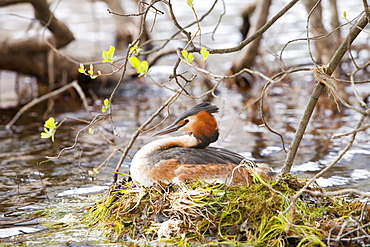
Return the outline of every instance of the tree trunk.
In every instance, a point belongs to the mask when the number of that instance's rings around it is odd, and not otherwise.
[[[254,63],[255,59],[258,54],[258,50],[262,36],[262,34],[248,45],[241,50],[234,61],[233,64],[228,73],[230,75],[238,72],[244,68],[251,68]],[[269,10],[271,4],[271,0],[262,0],[257,2],[255,13],[255,17],[254,22],[251,27],[249,31],[250,34],[253,34],[264,25],[267,21]],[[243,76],[239,76],[234,78],[226,80],[228,88],[235,86],[237,86],[239,90],[246,91],[251,88],[251,82]]]
[[[335,47],[337,47],[339,43],[335,36],[330,36],[322,38],[313,41],[315,45],[315,55],[317,64],[327,64],[335,52]],[[325,35],[328,33],[324,26],[322,22],[322,7],[319,2],[315,8],[317,0],[302,0],[308,13],[312,12],[309,20],[311,28],[311,33],[315,36],[320,36]]]
[[[331,15],[331,19],[330,24],[331,24],[331,28],[334,29],[340,26],[339,18],[338,13],[337,0],[329,0],[330,5],[329,6],[330,11]],[[339,28],[334,34],[335,35],[335,39],[339,42],[339,41],[341,38],[341,33]]]
[[[50,7],[46,0],[29,0],[33,7],[34,8],[35,16],[43,26],[47,27],[53,34],[54,40],[54,44],[57,49],[65,46],[71,42],[74,38],[73,34],[65,24],[57,19],[50,10]]]
[[[251,26],[250,20],[252,16],[255,11],[256,7],[256,2],[250,4],[245,8],[243,10],[241,16],[243,20],[242,26],[240,27],[240,31],[242,35],[243,40],[246,39],[249,32],[249,30]]]

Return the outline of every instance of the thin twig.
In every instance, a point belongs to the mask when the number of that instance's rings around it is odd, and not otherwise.
[[[370,223],[367,223],[367,224],[359,226],[359,227],[343,234],[344,235],[339,236],[339,239],[337,240],[343,240],[343,237],[357,231],[362,230],[360,229],[364,229],[369,226],[370,226]],[[368,236],[365,237],[370,238],[369,234]],[[363,237],[359,237],[360,239],[365,236],[361,236]],[[350,239],[354,239],[356,238],[352,238]]]
[[[222,19],[226,14],[226,7],[225,0],[221,0],[223,8],[223,12],[221,13],[217,23],[216,23],[215,27],[212,32],[212,37],[211,35],[212,40],[216,40],[214,38],[216,31],[221,23]],[[219,0],[215,0],[214,4],[217,4],[215,3]]]
[[[363,69],[365,69],[370,65],[370,61],[369,61],[364,64],[364,65],[359,68],[355,68],[357,69],[350,73],[350,77],[351,85],[353,91],[356,97],[356,98],[362,107],[367,107],[367,104],[362,100],[357,91],[355,86],[354,75],[359,71]]]
[[[147,11],[139,12],[141,13],[125,14],[120,14],[113,11],[108,8],[107,10],[109,14],[111,14],[124,17],[141,16],[145,14],[146,12]],[[162,15],[164,15],[164,12],[156,8],[152,5],[150,5],[149,4],[145,2],[141,2],[142,4],[146,4],[150,6],[149,7],[148,9],[151,8],[153,8],[155,11],[156,16],[158,13]]]
[[[140,134],[145,128],[148,124],[150,124],[157,115],[164,109],[169,105],[173,103],[176,98],[181,94],[181,90],[177,92],[168,99],[156,112],[151,115],[151,117],[138,128],[132,137],[129,143],[126,147],[116,167],[113,179],[113,183],[116,183],[118,179],[118,173],[120,169],[123,162],[132,146]]]
[[[104,115],[98,114],[100,115],[95,116],[93,120],[91,120],[89,124],[83,128],[78,131],[75,137],[74,143],[71,146],[61,149],[59,153],[55,156],[49,156],[45,157],[48,158],[50,160],[54,159],[58,159],[62,154],[64,151],[73,149],[74,148],[75,148],[78,142],[79,137],[81,134],[83,132],[87,130],[97,123],[98,122],[102,120],[107,116],[110,114],[106,114]],[[38,163],[41,164],[47,161],[48,160]],[[67,118],[62,121],[64,121],[68,119],[68,116]],[[58,126],[59,126],[62,124],[60,123]]]
[[[237,45],[237,46],[229,48],[213,49],[209,49],[207,50],[212,54],[220,54],[236,52],[240,50],[257,38],[269,29],[274,23],[294,6],[299,0],[293,0],[290,2],[274,16],[262,27],[255,33],[244,40]],[[189,52],[199,52],[201,48],[196,48],[192,50],[189,50]]]
[[[263,88],[261,96],[260,107],[260,113],[261,119],[266,128],[271,132],[279,136],[281,140],[282,146],[282,150],[285,152],[287,152],[285,145],[285,141],[284,140],[283,135],[273,129],[268,125],[266,121],[263,113],[264,95],[266,95],[268,90],[267,90],[270,84],[272,84],[272,82],[270,81],[268,81]]]
[[[306,22],[306,32],[307,46],[311,60],[317,67],[316,62],[311,51],[311,39],[309,37],[309,23],[310,17],[315,9],[317,9],[315,8],[321,4],[321,0],[318,0],[309,12],[308,15]]]
[[[200,24],[197,13],[194,7],[195,6],[191,6],[191,8],[195,17],[195,20],[197,24],[197,29],[195,33],[188,42],[182,50],[186,50],[189,45],[191,44],[193,48],[193,41],[201,30]]]
[[[334,139],[335,139],[346,136],[356,133],[361,132],[365,130],[370,128],[370,125],[368,125],[361,128],[357,129],[356,129],[347,133],[336,135],[331,138]]]
[[[90,113],[87,103],[86,98],[84,93],[79,85],[77,80],[74,81],[60,88],[46,94],[38,98],[33,99],[32,101],[28,103],[20,109],[7,125],[5,127],[6,129],[10,129],[24,112],[35,105],[43,101],[61,93],[69,89],[70,88],[74,87],[80,96],[80,97],[83,102],[85,109],[89,115]]]

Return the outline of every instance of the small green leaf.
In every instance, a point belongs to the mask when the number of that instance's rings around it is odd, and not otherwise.
[[[137,70],[141,69],[140,68],[140,61],[137,57],[133,56],[129,58],[129,63],[130,61],[131,66]]]
[[[142,49],[138,47],[139,43],[139,41],[134,44],[129,44],[130,49],[130,53],[135,55],[139,55],[139,54],[142,50]]]
[[[206,61],[209,55],[209,50],[208,52],[206,48],[202,48],[200,51],[200,53],[202,56],[202,61]]]
[[[54,137],[57,125],[57,123],[53,117],[50,117],[49,119],[45,121],[44,126],[44,132],[41,133],[41,138],[51,138],[52,142],[54,142]]]
[[[347,12],[345,11],[343,11],[343,16],[346,20],[347,16]]]
[[[193,55],[190,53],[189,53],[188,57],[189,63],[192,63],[194,59]]]
[[[93,75],[93,69],[94,69],[92,64],[90,64],[90,69],[88,70],[88,74]]]
[[[91,79],[95,79],[99,76],[98,75],[94,75],[94,71],[93,70],[94,68],[92,64],[90,64],[90,67],[88,71],[87,72]]]
[[[78,72],[81,72],[79,73],[85,74],[85,69],[83,64],[80,64],[80,67],[78,68]]]
[[[183,50],[181,53],[184,58],[187,58],[188,54],[188,51],[187,50]]]
[[[115,56],[114,58],[115,47],[114,46],[110,46],[109,50],[107,51],[103,50],[102,53],[102,58],[105,59],[101,62],[104,63],[110,63],[112,64],[114,60]]]
[[[54,121],[56,120],[52,117],[49,118],[49,119],[45,121],[44,127],[51,129],[55,128],[57,124],[58,123]]]
[[[114,56],[115,48],[114,46],[110,46],[110,47],[107,53],[108,53],[109,57],[113,57]]]
[[[49,131],[46,131],[41,133],[41,138],[50,138],[50,136],[48,132]]]
[[[88,131],[89,134],[94,134],[94,129],[93,128],[89,128]]]
[[[103,62],[103,64],[106,60],[107,62],[108,54],[107,56],[107,52],[108,51],[104,50],[102,52],[102,58],[104,59]]]
[[[104,106],[108,108],[110,106],[110,102],[109,99],[105,99],[103,103],[104,103]]]
[[[194,57],[190,52],[189,54],[187,50],[183,50],[181,53],[183,57],[186,62],[191,64],[193,62],[194,58]]]
[[[193,8],[194,4],[194,0],[186,0],[187,5],[192,8]]]
[[[137,57],[133,56],[129,58],[129,61],[132,67],[134,67],[139,75],[139,77],[148,74],[148,62],[144,60],[145,61],[140,62],[140,61]]]
[[[148,62],[145,60],[141,62],[141,71],[142,69],[141,73],[146,73],[148,70]]]
[[[105,99],[103,102],[103,105],[101,111],[104,113],[108,110],[110,106],[110,102],[109,99]]]

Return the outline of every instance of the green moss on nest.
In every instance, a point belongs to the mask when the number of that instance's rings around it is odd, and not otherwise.
[[[238,187],[230,187],[222,184],[210,185],[198,182],[173,186],[144,188],[134,183],[119,184],[115,185],[93,206],[89,210],[84,219],[89,225],[105,229],[105,234],[117,241],[124,241],[129,240],[155,244],[162,242],[179,245],[204,244],[210,245],[231,244],[235,245],[248,244],[255,246],[279,246],[288,244],[304,246],[311,246],[315,244],[326,246],[321,240],[328,235],[328,224],[334,220],[340,220],[343,215],[355,214],[353,208],[359,206],[355,203],[333,198],[324,198],[318,199],[310,197],[297,200],[294,216],[288,213],[283,216],[282,212],[287,208],[290,196],[294,195],[302,185],[296,178],[284,178],[277,182],[265,183],[255,183]]]

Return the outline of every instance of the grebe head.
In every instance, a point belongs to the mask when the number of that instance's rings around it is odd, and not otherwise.
[[[217,122],[212,113],[217,113],[219,108],[207,102],[205,102],[197,105],[183,113],[175,122],[168,127],[156,133],[154,136],[162,135],[177,131],[182,131],[187,133],[193,136],[199,140],[199,144],[194,147],[204,147],[217,140],[219,135],[217,124]]]

